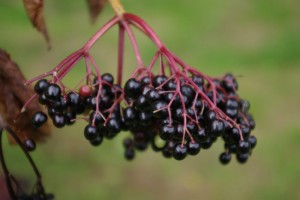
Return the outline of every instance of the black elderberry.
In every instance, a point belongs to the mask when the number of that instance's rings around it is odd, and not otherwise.
[[[106,73],[102,74],[101,78],[102,76],[102,80],[111,85],[113,84],[114,80],[113,76],[109,73]]]
[[[96,126],[88,125],[87,125],[84,130],[84,135],[87,140],[92,140],[99,136],[99,134]]]
[[[193,74],[191,78],[194,83],[200,88],[202,88],[204,83],[204,79],[200,76],[194,75]]]
[[[94,111],[90,114],[89,121],[91,125],[94,121],[94,125],[99,126],[103,125],[103,124],[105,121],[103,117],[99,112]]]
[[[168,113],[167,106],[166,102],[162,101],[158,101],[154,102],[151,106],[153,112],[153,116],[157,118],[164,118],[168,116]]]
[[[139,114],[139,119],[140,123],[144,126],[147,126],[151,124],[152,122],[152,113],[151,113],[148,111],[141,111]]]
[[[60,99],[59,97],[56,101],[52,101],[51,104],[51,105],[56,111],[61,112],[65,111],[67,108],[67,103],[62,95],[61,97],[60,95]]]
[[[90,144],[94,146],[98,146],[101,145],[102,141],[103,143],[103,136],[102,136],[98,134],[97,137],[90,140]]]
[[[36,146],[36,144],[34,140],[30,139],[25,139],[24,143],[23,143],[25,148],[27,151],[31,151],[35,150]]]
[[[247,159],[248,161],[249,155],[250,154],[238,154],[240,153],[236,154],[236,158],[238,162],[242,164],[246,163]]]
[[[251,150],[251,146],[249,142],[245,141],[239,141],[237,148],[237,152],[241,154],[245,154],[249,152]]]
[[[126,150],[125,148],[124,157],[128,160],[133,160],[135,156],[135,152],[133,148],[127,148]]]
[[[200,151],[201,147],[199,143],[194,141],[188,141],[187,146],[187,151],[189,155],[197,155]]]
[[[238,114],[238,109],[225,108],[227,109],[225,109],[225,114],[231,118],[236,118]]]
[[[175,91],[177,87],[177,85],[173,80],[169,80],[163,87],[166,91]]]
[[[248,139],[248,141],[250,144],[252,149],[256,146],[257,142],[257,140],[255,136],[251,135]]]
[[[65,115],[65,120],[67,125],[71,125],[75,123],[76,117],[76,113],[72,111],[68,111],[70,112],[66,112]]]
[[[183,109],[180,107],[176,108],[178,109],[173,110],[173,115],[172,116],[174,119],[175,120],[178,122],[183,122]]]
[[[207,149],[208,149],[212,146],[213,142],[210,138],[209,136],[207,140],[206,138],[206,140],[202,142],[203,141],[199,141],[201,142],[201,148],[206,150]]]
[[[46,97],[51,100],[58,100],[61,96],[61,91],[60,87],[56,84],[54,84],[50,83],[46,89],[45,92]]]
[[[124,87],[124,91],[126,96],[129,98],[136,98],[140,95],[142,87],[141,89],[141,83],[137,80],[134,78],[130,78],[126,83]]]
[[[164,83],[167,79],[167,77],[163,75],[159,75],[155,76],[152,80],[152,83],[155,88],[159,86]]]
[[[229,133],[229,137],[230,137],[232,141],[236,141],[237,143],[241,138],[241,136],[239,130],[240,129],[234,128],[233,127]]]
[[[149,76],[146,76],[141,79],[141,84],[144,85],[148,85],[152,82],[151,81]]]
[[[80,106],[82,101],[80,96],[78,96],[80,95],[74,92],[71,92],[67,94],[67,102],[68,106],[72,109],[76,109]]]
[[[249,101],[245,100],[240,100],[239,103],[240,108],[242,112],[243,113],[247,113],[248,112],[250,108],[250,104]]]
[[[245,125],[246,126],[242,126],[241,129],[242,133],[244,138],[248,138],[250,135],[251,131],[250,127]]]
[[[183,135],[184,137],[184,132],[183,125],[182,124],[178,124],[176,127],[175,138],[178,139],[182,139]]]
[[[179,94],[178,96],[177,94],[174,98],[174,93],[172,92],[170,92],[164,95],[164,100],[169,103],[170,102],[172,101],[172,105],[170,105],[174,108],[182,104],[181,103],[181,102]]]
[[[138,112],[132,107],[129,107],[125,108],[123,112],[123,116],[125,120],[126,123],[130,124],[134,123],[137,119],[138,115]]]
[[[137,109],[143,111],[141,110],[146,110],[149,106],[149,105],[146,99],[145,95],[140,95],[135,102],[135,106]]]
[[[40,112],[36,112],[33,116],[32,119],[32,123],[35,128],[39,128],[40,127],[46,122],[48,118],[46,114],[42,112],[38,111]]]
[[[132,148],[134,143],[133,139],[131,138],[126,138],[123,140],[123,144],[124,148]]]
[[[231,154],[227,152],[222,152],[224,153],[221,153],[219,157],[219,161],[224,165],[228,164],[230,162],[231,158]]]
[[[42,94],[38,96],[38,100],[41,105],[45,105],[49,103],[49,101],[45,93],[42,93]]]
[[[35,84],[34,89],[35,92],[40,95],[44,92],[49,85],[49,83],[46,79],[42,79],[40,80]]]
[[[226,108],[233,109],[238,109],[238,103],[235,99],[231,98],[227,99],[227,101],[225,103]]]
[[[205,117],[206,120],[211,122],[212,121],[216,119],[216,113],[213,111],[208,111],[206,115],[206,119]]]
[[[62,114],[55,114],[54,116],[53,114],[52,121],[54,126],[58,128],[62,128],[64,127],[66,123],[66,119],[64,115]]]
[[[224,125],[223,121],[219,120],[215,119],[217,120],[213,120],[211,126],[210,131],[211,135],[217,137],[222,135],[224,130]]]
[[[54,108],[49,106],[47,110],[49,116],[51,117],[55,116],[53,115],[57,113],[56,109],[54,109]]]
[[[182,86],[181,86],[180,90],[183,96],[185,96],[190,99],[193,99],[195,94],[194,88],[192,86],[188,85],[184,85]]]
[[[111,132],[112,134],[116,134],[120,132],[121,130],[121,121],[117,118],[113,118],[113,117],[108,120],[106,125],[110,133]]]
[[[199,128],[201,129],[198,129],[197,133],[195,135],[197,140],[202,143],[203,142],[207,141],[209,139],[209,135],[207,134],[205,129],[203,128]]]
[[[181,144],[179,143],[175,145],[173,151],[173,157],[177,160],[183,160],[187,155],[187,148],[185,144]]]
[[[232,74],[226,74],[223,79],[221,85],[222,83],[222,85],[228,93],[229,92],[235,92],[238,88],[238,84],[235,78]]]
[[[189,132],[189,133],[193,135],[197,133],[198,129],[197,125],[194,123],[190,123],[186,125],[186,127]]]
[[[87,96],[84,100],[84,104],[86,108],[95,110],[96,108],[97,100],[96,102],[96,97],[90,96],[88,98]]]
[[[159,100],[160,99],[160,95],[158,90],[154,89],[150,89],[146,94],[146,96],[145,94],[147,102],[151,104],[152,103]]]
[[[159,133],[160,138],[164,140],[168,140],[172,139],[175,135],[175,127],[171,125],[171,126],[166,124],[162,126],[161,127]]]

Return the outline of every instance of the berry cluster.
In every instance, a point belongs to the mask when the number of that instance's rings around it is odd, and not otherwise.
[[[129,131],[131,135],[122,142],[125,148],[124,157],[129,160],[134,158],[137,150],[142,151],[150,147],[157,152],[161,152],[164,157],[182,160],[189,155],[197,155],[201,149],[209,149],[215,142],[219,138],[223,140],[225,149],[219,157],[221,164],[227,164],[231,159],[231,155],[235,154],[238,162],[242,163],[246,162],[256,144],[256,137],[250,134],[256,125],[249,111],[250,103],[237,95],[238,85],[236,78],[230,73],[218,78],[210,77],[189,66],[167,49],[161,42],[150,27],[141,19],[134,15],[125,13],[123,18],[114,18],[110,21],[92,37],[82,49],[73,53],[52,70],[27,82],[27,84],[37,81],[34,88],[40,103],[46,107],[48,115],[43,112],[37,112],[32,118],[32,123],[38,129],[50,118],[55,126],[59,128],[73,124],[76,120],[83,119],[88,122],[83,131],[86,139],[94,146],[101,145],[103,138],[112,139],[122,131]],[[99,68],[94,59],[88,51],[98,38],[111,27],[119,23],[119,38],[118,71],[116,84],[113,75],[106,73],[100,74]],[[144,33],[154,42],[158,49],[149,65],[144,65],[134,36],[129,25],[133,25]],[[126,30],[133,46],[138,65],[135,71],[122,87],[123,52],[124,48],[124,34]],[[80,59],[84,59],[86,64],[85,86],[81,80],[75,89],[69,89],[61,81]],[[160,70],[158,74],[153,73],[154,65],[159,65]],[[50,80],[44,79],[48,76],[53,76]]]

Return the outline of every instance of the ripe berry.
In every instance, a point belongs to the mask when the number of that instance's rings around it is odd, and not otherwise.
[[[160,95],[158,91],[159,90],[154,89],[150,89],[146,94],[146,99],[150,104],[160,99]]]
[[[86,139],[91,141],[92,140],[99,136],[99,134],[97,128],[97,127],[91,125],[87,125],[84,130],[84,135]]]
[[[63,128],[65,126],[66,122],[65,116],[61,114],[56,114],[52,117],[52,121],[55,127],[59,128]]]
[[[221,135],[223,133],[224,129],[224,125],[223,121],[217,120],[213,120],[211,125],[210,132],[212,135],[213,136],[217,137]]]
[[[201,148],[200,144],[199,143],[194,141],[195,142],[189,141],[187,144],[187,151],[189,155],[197,155],[199,152]]]
[[[96,138],[90,140],[91,145],[95,146],[99,146],[102,142],[103,140],[103,136],[98,135]]]
[[[67,101],[68,107],[69,105],[71,109],[76,109],[80,106],[82,101],[79,95],[80,94],[78,94],[74,92],[71,92],[67,94]]]
[[[146,76],[141,79],[141,84],[144,85],[148,85],[152,82],[151,81],[149,76]]]
[[[249,142],[245,141],[239,141],[237,148],[237,152],[241,154],[245,154],[249,152],[251,150],[251,146]]]
[[[146,110],[149,106],[149,105],[146,99],[145,95],[140,95],[135,102],[135,106],[137,109],[143,111],[141,110]]]
[[[108,120],[106,125],[108,129],[111,133],[116,134],[120,132],[121,130],[121,121],[119,119],[115,118],[111,117],[113,118],[111,118]]]
[[[175,145],[173,151],[173,157],[177,160],[183,160],[187,155],[187,148],[185,144],[182,145],[179,143]]]
[[[24,146],[27,151],[31,151],[35,150],[36,146],[36,144],[34,140],[30,139],[26,139],[23,144],[24,144]]]
[[[61,96],[61,90],[59,86],[56,84],[51,84],[53,83],[49,84],[45,91],[45,94],[48,99],[53,100],[59,100],[59,99]]]
[[[201,143],[204,142],[209,139],[209,135],[207,134],[205,129],[204,128],[200,128],[202,129],[199,129],[195,135],[196,135],[196,137]]]
[[[90,114],[89,121],[91,125],[94,121],[94,123],[96,126],[100,126],[103,125],[104,121],[105,122],[103,118],[100,114],[101,113],[97,113],[96,115],[96,111],[94,111]]]
[[[168,105],[163,101],[158,101],[154,102],[151,106],[151,107],[153,111],[153,116],[157,118],[164,118],[168,116],[168,111],[166,107]]]
[[[69,125],[71,125],[75,123],[76,117],[76,113],[75,113],[71,111],[67,112],[66,111],[65,116],[66,124]]]
[[[126,138],[123,140],[123,144],[124,148],[132,148],[134,143],[133,139],[131,138]]]
[[[109,73],[104,73],[103,75],[102,73],[102,77],[101,75],[102,80],[112,85],[114,81],[114,80],[113,76]]]
[[[135,152],[133,148],[127,148],[126,150],[125,148],[124,157],[128,160],[133,160],[135,156]]]
[[[246,162],[248,160],[249,156],[249,154],[236,154],[236,158],[238,162],[242,164]]]
[[[159,86],[164,83],[167,79],[167,77],[163,75],[159,75],[155,76],[152,80],[152,83],[155,88]]]
[[[34,89],[35,92],[40,95],[45,91],[49,84],[49,83],[46,79],[42,79],[40,80],[35,84]]]
[[[250,144],[252,149],[256,146],[257,142],[257,140],[255,136],[251,135],[248,139],[248,141]]]
[[[140,95],[141,91],[141,83],[137,80],[134,78],[130,78],[126,83],[124,87],[124,91],[126,96],[129,98],[136,98]]]
[[[138,112],[132,107],[129,107],[125,108],[123,112],[123,116],[125,120],[125,122],[129,123],[127,124],[131,124],[133,123],[137,120],[138,114]]]
[[[48,118],[46,114],[42,112],[38,111],[40,112],[36,112],[33,116],[32,119],[32,123],[35,128],[39,128],[40,127],[46,122]]]
[[[173,138],[175,134],[175,128],[174,126],[170,126],[166,124],[164,125],[160,128],[159,135],[161,139],[165,140],[169,140]]]
[[[229,163],[231,159],[231,154],[226,152],[224,152],[220,154],[219,159],[222,164],[225,165]]]
[[[182,94],[183,95],[190,99],[194,98],[195,92],[193,87],[189,85],[185,85],[181,86],[180,90]]]

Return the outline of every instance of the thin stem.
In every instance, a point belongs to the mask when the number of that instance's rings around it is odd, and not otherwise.
[[[124,8],[120,1],[121,0],[109,0],[109,2],[113,8],[116,14],[120,17],[122,17],[122,16],[125,12]]]
[[[124,58],[124,39],[125,33],[124,35],[125,30],[123,26],[120,23],[119,25],[119,40],[118,57],[118,65],[117,78],[117,82],[120,86],[122,83],[123,66]]]

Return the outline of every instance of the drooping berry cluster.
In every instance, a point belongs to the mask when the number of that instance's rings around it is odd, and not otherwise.
[[[52,70],[27,82],[29,84],[36,81],[35,90],[41,104],[47,108],[48,116],[43,112],[37,112],[32,119],[33,125],[38,128],[50,118],[56,127],[61,128],[66,125],[70,125],[80,118],[88,122],[84,129],[84,136],[92,145],[97,146],[101,144],[104,138],[112,139],[123,130],[131,133],[130,137],[126,138],[123,143],[125,149],[124,156],[129,160],[134,159],[136,150],[144,150],[150,145],[154,151],[161,152],[164,157],[182,160],[188,155],[197,155],[201,149],[209,149],[218,138],[223,138],[225,150],[219,156],[221,163],[226,164],[231,160],[231,155],[236,154],[237,161],[241,163],[246,162],[256,144],[256,138],[251,133],[255,126],[254,120],[249,112],[250,103],[237,95],[238,84],[235,77],[231,74],[227,74],[219,78],[210,77],[187,65],[164,46],[150,27],[141,19],[134,15],[126,13],[122,18],[114,18],[110,21],[91,38],[82,49],[73,53]],[[119,23],[119,39],[117,85],[111,74],[100,74],[99,68],[89,51],[91,47],[104,32]],[[134,36],[130,26],[131,24],[143,32],[154,42],[158,49],[149,65],[144,65]],[[127,32],[134,50],[138,65],[135,71],[121,88],[122,78],[124,42],[124,32]],[[84,59],[86,64],[85,85],[80,81],[81,88],[70,90],[61,81],[80,59]],[[154,65],[159,65],[160,71],[157,75],[153,73]],[[45,80],[46,76],[54,76],[49,80]]]

